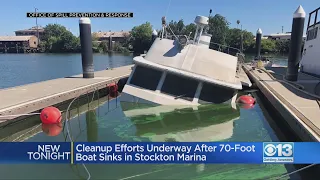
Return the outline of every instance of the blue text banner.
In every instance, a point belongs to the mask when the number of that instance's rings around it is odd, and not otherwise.
[[[4,164],[39,163],[66,163],[70,164],[85,163],[153,163],[158,164],[162,163],[166,164],[171,163],[204,163],[227,164],[260,164],[264,163],[297,164],[305,164],[320,163],[320,143],[312,142],[219,142],[72,142],[22,142],[18,143],[14,142],[2,142],[0,149],[0,163]]]

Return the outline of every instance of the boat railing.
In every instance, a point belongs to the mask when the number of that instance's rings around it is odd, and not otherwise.
[[[212,49],[222,52],[232,55],[236,56],[239,53],[241,53],[240,49],[225,45],[220,44],[218,43],[210,42],[210,44],[209,48]]]
[[[242,68],[242,66],[245,62],[245,56],[241,51],[240,53],[236,53],[238,54],[236,55],[238,59],[237,64],[237,73],[239,73]]]

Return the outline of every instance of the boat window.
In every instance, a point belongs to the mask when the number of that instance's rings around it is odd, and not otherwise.
[[[155,91],[162,74],[162,71],[156,70],[154,69],[141,66],[136,66],[135,71],[131,79],[130,84],[131,84],[147,89]]]
[[[307,41],[312,40],[317,38],[318,27],[314,28],[308,31],[307,34]]]
[[[202,104],[213,103],[217,104],[226,102],[232,98],[234,94],[234,90],[211,84],[207,83],[204,83],[202,88],[201,93],[199,98],[198,103]]]
[[[179,76],[174,74],[168,73],[165,80],[161,90],[162,93],[177,97],[178,98],[190,101],[194,100],[193,99],[199,82],[193,79],[186,78],[182,76]]]

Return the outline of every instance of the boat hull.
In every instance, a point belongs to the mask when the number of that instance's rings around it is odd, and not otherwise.
[[[127,84],[124,88],[123,92],[121,93],[120,102],[128,102],[140,104],[157,105],[167,105],[190,106],[197,106],[203,104],[228,104],[235,105],[236,100],[238,91],[233,89],[226,90],[217,88],[210,91],[212,93],[201,96],[200,94],[199,99],[191,101],[186,100],[182,98],[176,98],[172,96],[162,93],[154,91],[151,91],[132,86]]]
[[[240,110],[234,109],[229,105],[224,104],[216,105],[202,105],[195,108],[176,106],[154,106],[145,104],[143,107],[138,104],[125,102],[121,102],[121,106],[125,116],[131,120],[135,127],[137,136],[148,138],[152,141],[167,141],[170,139],[176,141],[184,142],[197,141],[195,142],[204,141],[219,141],[231,138],[233,134],[234,122],[236,120],[240,117]]]

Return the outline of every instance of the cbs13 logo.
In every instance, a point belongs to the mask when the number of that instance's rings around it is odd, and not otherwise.
[[[293,143],[264,143],[264,156],[273,157],[292,157],[293,155]]]

